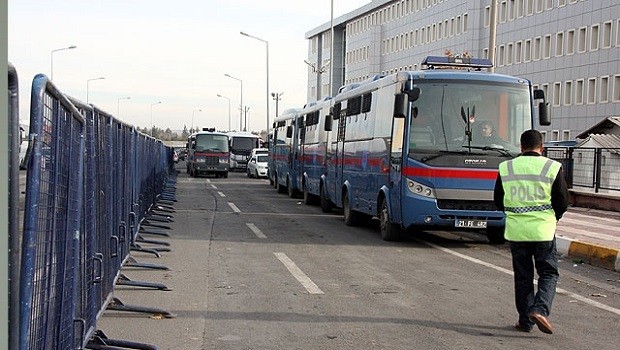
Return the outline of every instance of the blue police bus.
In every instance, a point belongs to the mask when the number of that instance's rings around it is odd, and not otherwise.
[[[499,163],[518,155],[520,134],[524,131],[533,128],[535,111],[539,113],[539,123],[546,126],[550,123],[546,110],[543,91],[534,89],[530,81],[526,79],[480,71],[492,66],[489,60],[463,58],[427,57],[423,63],[428,68],[420,71],[404,71],[385,77],[374,77],[363,83],[343,87],[338,95],[331,100],[331,112],[324,128],[329,131],[325,173],[322,184],[325,205],[343,208],[345,225],[353,226],[372,216],[379,219],[382,239],[397,240],[404,231],[453,229],[485,231],[491,243],[503,242],[504,215],[493,206],[493,190]]]
[[[299,125],[301,125],[300,110],[294,108],[285,110],[282,115],[276,118],[273,124],[273,134],[271,148],[269,151],[270,158],[268,171],[271,180],[279,193],[288,193],[289,197],[294,197],[299,189],[297,176],[299,169],[299,163],[298,159],[299,155]]]

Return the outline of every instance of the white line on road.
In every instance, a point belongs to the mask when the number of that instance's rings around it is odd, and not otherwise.
[[[304,287],[310,294],[324,294],[324,292],[306,275],[297,266],[285,253],[274,252],[274,254],[285,266],[289,271]]]
[[[211,186],[213,189],[217,189],[217,186],[213,184],[211,184]]]
[[[509,270],[483,261],[457,252],[450,249],[446,248],[427,242],[417,240],[418,242],[440,250],[446,253],[456,256],[474,263],[488,267],[507,274],[513,276],[513,272]],[[612,307],[587,298],[560,288],[556,288],[557,293],[561,294],[566,295],[571,298],[576,299],[584,303],[597,308],[608,311],[615,314],[620,315],[620,310]]]
[[[565,234],[569,237],[571,237],[571,233],[579,234],[585,236],[615,242],[620,242],[620,237],[617,237],[597,232],[591,232],[573,227],[562,227],[558,226],[556,230]],[[608,229],[612,229],[610,226]]]
[[[210,179],[206,179],[206,182],[209,183],[212,181]]]
[[[246,225],[258,238],[265,239],[267,238],[267,236],[263,234],[263,232],[253,223],[246,223]]]
[[[230,202],[228,202],[228,204],[232,210],[236,213],[240,213],[241,211],[234,203]]]
[[[218,193],[220,196],[221,197],[226,197],[224,193],[222,192],[218,192]]]

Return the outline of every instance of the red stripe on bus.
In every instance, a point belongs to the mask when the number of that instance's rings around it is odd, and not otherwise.
[[[437,169],[427,168],[407,167],[403,169],[403,174],[406,176],[413,176],[435,178],[444,178],[467,179],[490,180],[495,180],[498,174],[498,170],[479,170],[457,169]]]

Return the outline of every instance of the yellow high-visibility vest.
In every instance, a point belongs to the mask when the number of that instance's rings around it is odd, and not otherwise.
[[[503,202],[505,209],[506,217],[505,232],[504,236],[507,241],[550,241],[554,238],[557,221],[551,203],[551,196],[552,186],[561,167],[560,163],[542,156],[521,156],[514,159],[502,162],[499,167],[499,172],[505,194]]]

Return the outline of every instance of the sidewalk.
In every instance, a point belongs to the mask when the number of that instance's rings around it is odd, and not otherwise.
[[[558,224],[556,233],[558,254],[576,262],[581,262],[611,270],[620,272],[620,230],[620,213],[579,207],[571,207]]]

